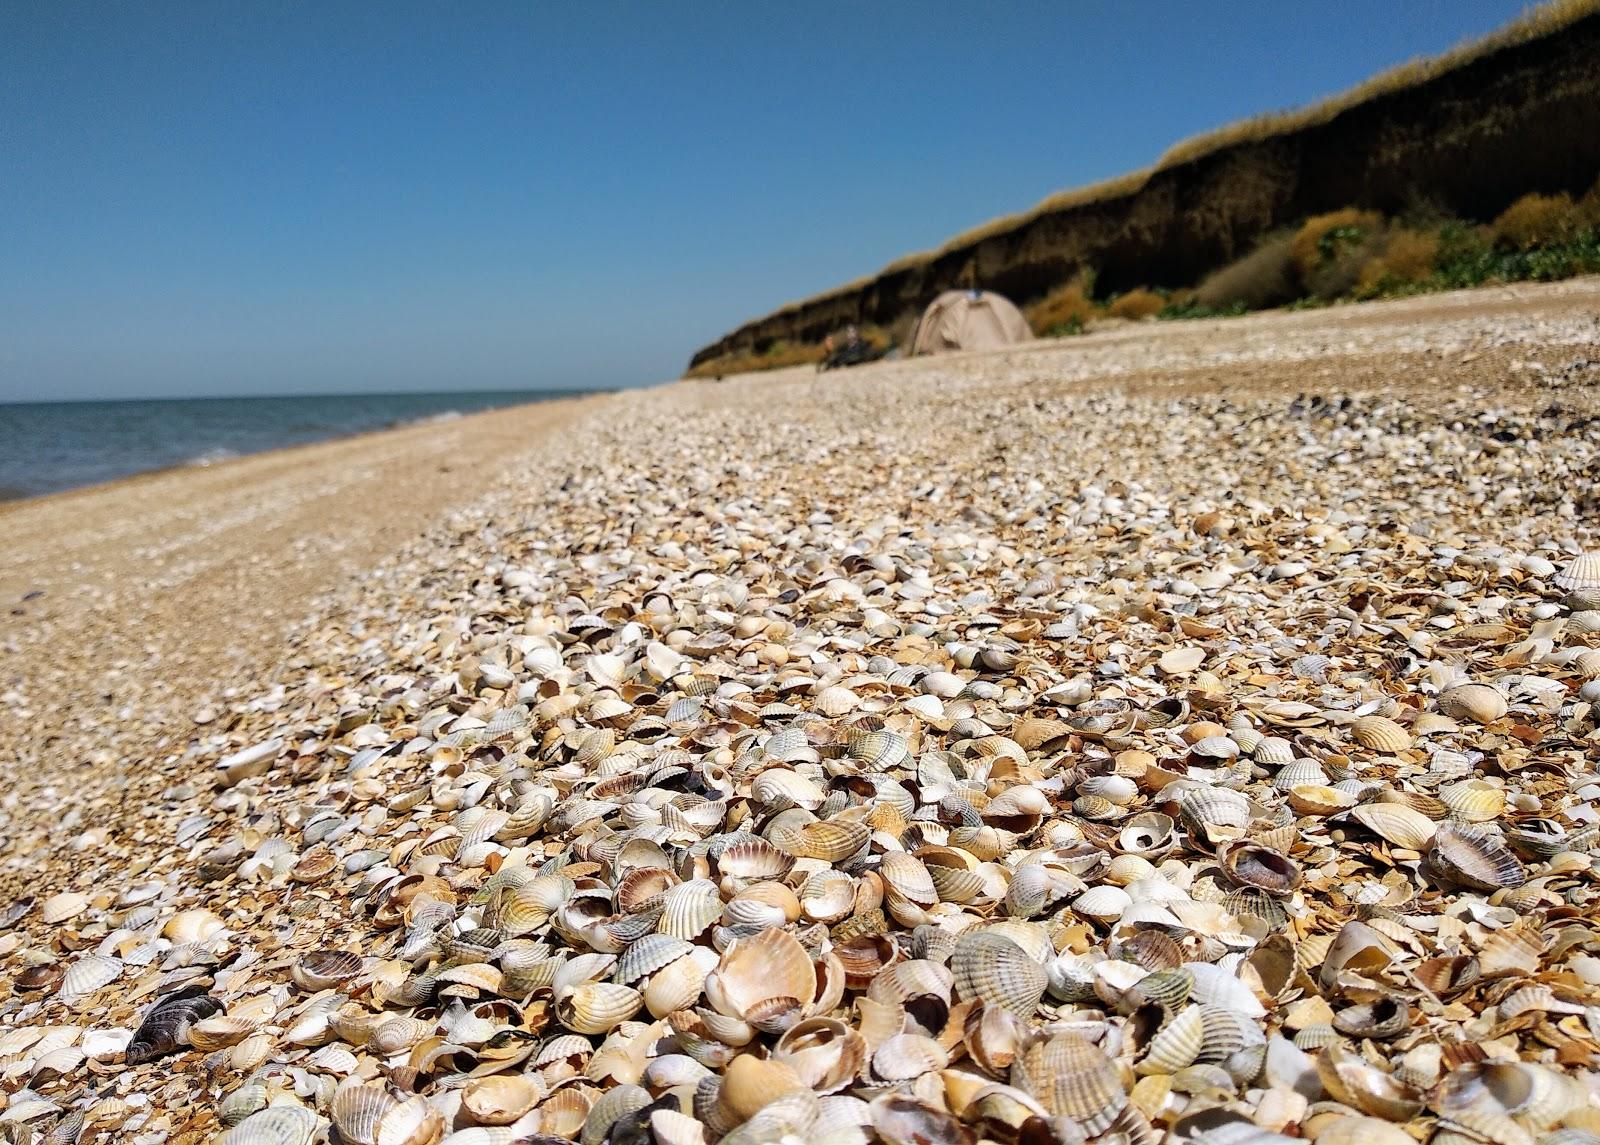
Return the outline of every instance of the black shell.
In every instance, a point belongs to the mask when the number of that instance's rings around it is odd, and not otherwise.
[[[159,999],[146,1013],[124,1053],[127,1065],[139,1065],[186,1048],[189,1029],[195,1022],[220,1012],[224,1006],[219,1000],[206,994],[205,987],[197,985],[185,988]]]

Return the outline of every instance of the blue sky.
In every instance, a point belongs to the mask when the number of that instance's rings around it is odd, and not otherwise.
[[[849,279],[1053,192],[1147,164],[1172,141],[1242,116],[1306,103],[1416,54],[1432,54],[1516,16],[1516,0],[1251,0],[976,4],[558,3],[81,3],[14,0],[0,6],[0,400],[457,388],[556,388],[642,384],[675,376],[693,349],[772,307]]]

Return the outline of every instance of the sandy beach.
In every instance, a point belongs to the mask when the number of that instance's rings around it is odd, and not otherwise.
[[[1446,835],[1396,840],[1372,825],[1335,829],[1284,801],[1263,736],[1366,802],[1453,823],[1448,785],[1489,778],[1499,811],[1577,833],[1595,814],[1593,717],[1573,710],[1596,641],[1556,573],[1600,541],[1594,421],[1600,410],[1600,282],[1574,281],[1220,321],[1141,324],[994,353],[689,383],[493,412],[0,506],[0,761],[0,974],[18,985],[0,1005],[0,1066],[14,1118],[47,1126],[78,1110],[84,1141],[204,1141],[281,1095],[318,1125],[338,1117],[316,1079],[358,1077],[434,1098],[441,1133],[486,1120],[460,1106],[488,1034],[452,1028],[453,1064],[363,1048],[375,1015],[406,1015],[432,1028],[468,1005],[493,1026],[520,972],[517,1023],[547,1040],[565,1029],[593,1043],[563,1072],[543,1063],[523,1128],[562,1137],[581,1132],[601,1093],[690,1096],[744,1052],[766,1069],[784,1026],[743,1026],[724,1056],[683,1047],[716,1039],[622,983],[626,1021],[586,1020],[570,984],[552,986],[497,944],[538,940],[538,958],[616,953],[621,842],[671,857],[662,885],[702,881],[725,900],[748,889],[702,841],[759,827],[789,889],[721,923],[776,919],[818,959],[845,917],[813,904],[837,867],[847,908],[867,905],[910,963],[934,963],[929,934],[993,916],[1042,944],[1038,988],[1016,1021],[1049,1031],[1091,1004],[1060,985],[1061,959],[1120,949],[1110,923],[1068,903],[1113,879],[1066,856],[1139,812],[1180,824],[1174,890],[1198,902],[1219,842],[1249,832],[1297,866],[1288,933],[1323,957],[1346,922],[1380,918],[1395,967],[1489,950],[1522,912],[1542,937],[1517,978],[1580,989],[1600,936],[1552,945],[1558,918],[1592,918],[1597,884],[1587,864],[1518,852],[1516,879],[1443,890],[1424,862]],[[1375,1043],[1385,1070],[1406,1061],[1419,1078],[1385,1115],[1328,1082],[1293,1038],[1325,1026],[1361,1071],[1360,994],[1297,984],[1255,1006],[1290,1080],[1228,1079],[1230,1106],[1260,1112],[1261,1093],[1309,1079],[1364,1118],[1450,1118],[1431,1087],[1467,1059],[1410,1054],[1423,1040]],[[946,847],[965,828],[988,830],[979,908],[897,894],[883,854]],[[241,1024],[126,1065],[133,1032],[174,982],[193,987]],[[1437,1045],[1484,1039],[1556,1070],[1559,1047],[1406,982]],[[605,904],[554,923],[555,904],[521,930],[494,913],[514,867],[556,871]],[[1268,925],[1230,898],[1236,922],[1169,926],[1189,963],[1267,947]],[[1233,836],[1143,775],[1151,768],[1253,800]],[[1106,1108],[1147,1128],[1200,1099],[1147,1088]],[[712,1084],[697,1119],[731,1132],[763,1106]],[[1089,718],[1171,701],[1184,715],[1111,737]],[[902,1027],[896,1050],[974,1055],[963,1033]],[[900,1066],[880,1055],[830,1092],[870,1100]],[[1093,1043],[1119,1093],[1141,1048],[1105,1037]],[[836,860],[814,836],[821,807],[862,832]],[[326,988],[349,1021],[305,1033],[307,1003]],[[1037,906],[1023,903],[1017,853],[1046,853]],[[354,951],[360,976],[302,972],[305,957]],[[1488,685],[1479,708],[1441,714],[1441,696],[1465,682]],[[476,965],[440,994],[409,989],[414,973]],[[1021,778],[1045,794],[1002,815],[983,808]],[[798,1063],[763,1080],[781,1094],[814,1085]],[[899,737],[893,758],[860,758],[861,735]],[[64,989],[60,974],[93,956],[93,988]],[[908,1090],[928,1102],[940,1074],[907,1066]],[[795,777],[784,801],[752,782],[769,769]],[[675,1034],[681,1075],[646,1069]],[[697,941],[727,977],[729,937]],[[1556,1016],[1569,1058],[1595,1045]],[[487,957],[454,949],[468,931],[493,937]],[[853,969],[838,1008],[866,994]],[[654,1139],[696,1140],[677,1122]],[[790,1125],[815,1126],[815,1100]]]

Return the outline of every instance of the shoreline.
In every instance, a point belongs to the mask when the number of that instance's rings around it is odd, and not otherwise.
[[[0,486],[0,515],[18,505],[75,493],[109,489],[126,482],[192,470],[210,470],[242,460],[280,452],[358,439],[372,435],[406,430],[442,421],[467,418],[569,400],[605,396],[622,391],[613,389],[584,391],[553,391],[550,397],[476,409],[470,411],[448,410],[304,441],[277,444],[205,460],[208,450],[186,460],[146,468],[98,481],[39,492],[29,492],[14,487]],[[244,398],[211,397],[194,399],[174,398],[126,399],[130,402],[157,404],[196,401],[291,401],[301,399],[409,396],[384,394],[363,395],[331,394],[327,395],[254,395]],[[71,406],[83,404],[124,404],[118,399],[87,399],[82,402],[25,402],[0,404],[0,415],[11,405],[34,406]],[[465,391],[472,396],[486,391]]]

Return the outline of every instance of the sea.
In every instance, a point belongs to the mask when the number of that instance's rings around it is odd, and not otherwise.
[[[206,466],[242,455],[497,408],[570,396],[572,392],[544,390],[179,399],[159,400],[46,402],[0,404],[0,500],[17,499],[99,483],[143,472],[182,466]]]

